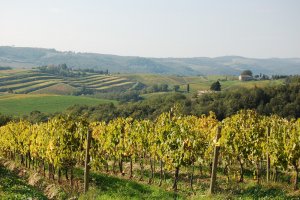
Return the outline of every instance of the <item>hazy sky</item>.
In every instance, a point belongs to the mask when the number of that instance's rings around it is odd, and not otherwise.
[[[206,56],[213,57],[227,55],[238,55],[250,57],[300,57],[300,0],[0,0],[0,46],[7,45],[54,48],[60,50],[65,50],[85,52],[93,52],[109,54],[146,56],[151,57],[181,57]]]

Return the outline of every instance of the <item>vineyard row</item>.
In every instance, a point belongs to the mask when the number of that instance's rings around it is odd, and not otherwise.
[[[299,160],[300,156],[300,119],[289,120],[275,116],[262,116],[251,110],[243,110],[232,116],[227,118],[222,121],[218,121],[213,113],[199,117],[193,116],[183,116],[177,113],[176,108],[169,112],[161,114],[155,121],[145,120],[135,120],[131,118],[118,118],[108,122],[88,122],[83,118],[74,119],[70,116],[58,116],[51,119],[47,123],[31,124],[26,121],[11,122],[4,126],[0,127],[0,154],[9,159],[20,160],[21,164],[28,166],[33,163],[45,172],[46,165],[49,171],[49,178],[54,178],[54,173],[57,172],[59,181],[61,177],[61,170],[69,171],[71,185],[73,181],[73,171],[74,167],[83,165],[86,153],[86,147],[89,146],[89,166],[95,170],[105,168],[108,172],[110,164],[114,172],[118,166],[120,173],[124,174],[123,166],[125,161],[130,163],[130,170],[129,175],[132,179],[134,163],[139,163],[140,169],[140,179],[143,179],[145,163],[149,163],[151,172],[149,183],[153,181],[155,170],[155,163],[159,163],[160,186],[165,172],[174,175],[173,189],[176,190],[181,167],[195,168],[193,166],[211,166],[215,147],[219,147],[220,153],[217,163],[222,166],[229,181],[237,177],[239,182],[243,182],[245,169],[251,170],[259,183],[264,176],[270,182],[270,173],[274,172],[276,178],[278,172],[295,172],[294,189],[298,189]],[[218,141],[216,138],[216,131],[221,129]],[[193,181],[193,170],[191,170],[191,188]],[[87,135],[91,135],[91,140],[87,141]],[[265,167],[261,163],[266,163]]]

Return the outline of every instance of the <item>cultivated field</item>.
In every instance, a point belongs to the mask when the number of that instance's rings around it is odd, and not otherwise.
[[[60,112],[71,106],[76,104],[81,105],[96,105],[106,103],[117,103],[116,101],[99,99],[80,96],[72,96],[50,95],[44,95],[22,94],[9,94],[11,95],[5,94],[7,95],[0,95],[0,113],[10,115],[17,116],[21,116],[29,113],[36,110],[47,113],[51,113]]]
[[[107,75],[92,73],[87,73],[83,76],[74,78],[68,77],[62,77],[40,72],[33,70],[4,70],[0,72],[0,92],[8,92],[18,94],[26,94],[30,93],[37,94],[71,94],[81,89],[81,88],[92,89],[99,92],[106,91],[109,89],[115,90],[120,89],[120,90],[129,88],[135,83],[128,79],[117,76]]]

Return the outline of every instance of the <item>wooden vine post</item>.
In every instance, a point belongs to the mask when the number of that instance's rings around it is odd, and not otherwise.
[[[220,126],[218,126],[215,141],[214,155],[213,157],[212,170],[211,177],[210,186],[208,194],[211,195],[215,193],[216,181],[217,169],[219,153],[220,146],[219,144],[219,140],[221,136],[221,131],[222,127]]]
[[[89,184],[89,172],[90,168],[89,164],[90,160],[89,149],[90,151],[91,135],[91,131],[88,131],[87,136],[87,144],[85,157],[85,161],[84,176],[84,192],[85,194],[88,190]]]
[[[268,147],[267,154],[267,175],[266,173],[267,177],[265,178],[267,178],[267,182],[271,181],[270,180],[270,162],[269,147],[269,142],[270,132],[270,128],[268,125],[267,130],[267,149]]]

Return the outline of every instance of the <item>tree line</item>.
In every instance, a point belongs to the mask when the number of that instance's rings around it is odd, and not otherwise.
[[[65,64],[60,64],[58,65],[50,65],[40,66],[35,69],[37,69],[42,72],[60,76],[65,77],[75,77],[86,76],[87,73],[107,74],[109,74],[108,70],[104,70],[88,69],[76,69],[70,68]]]

